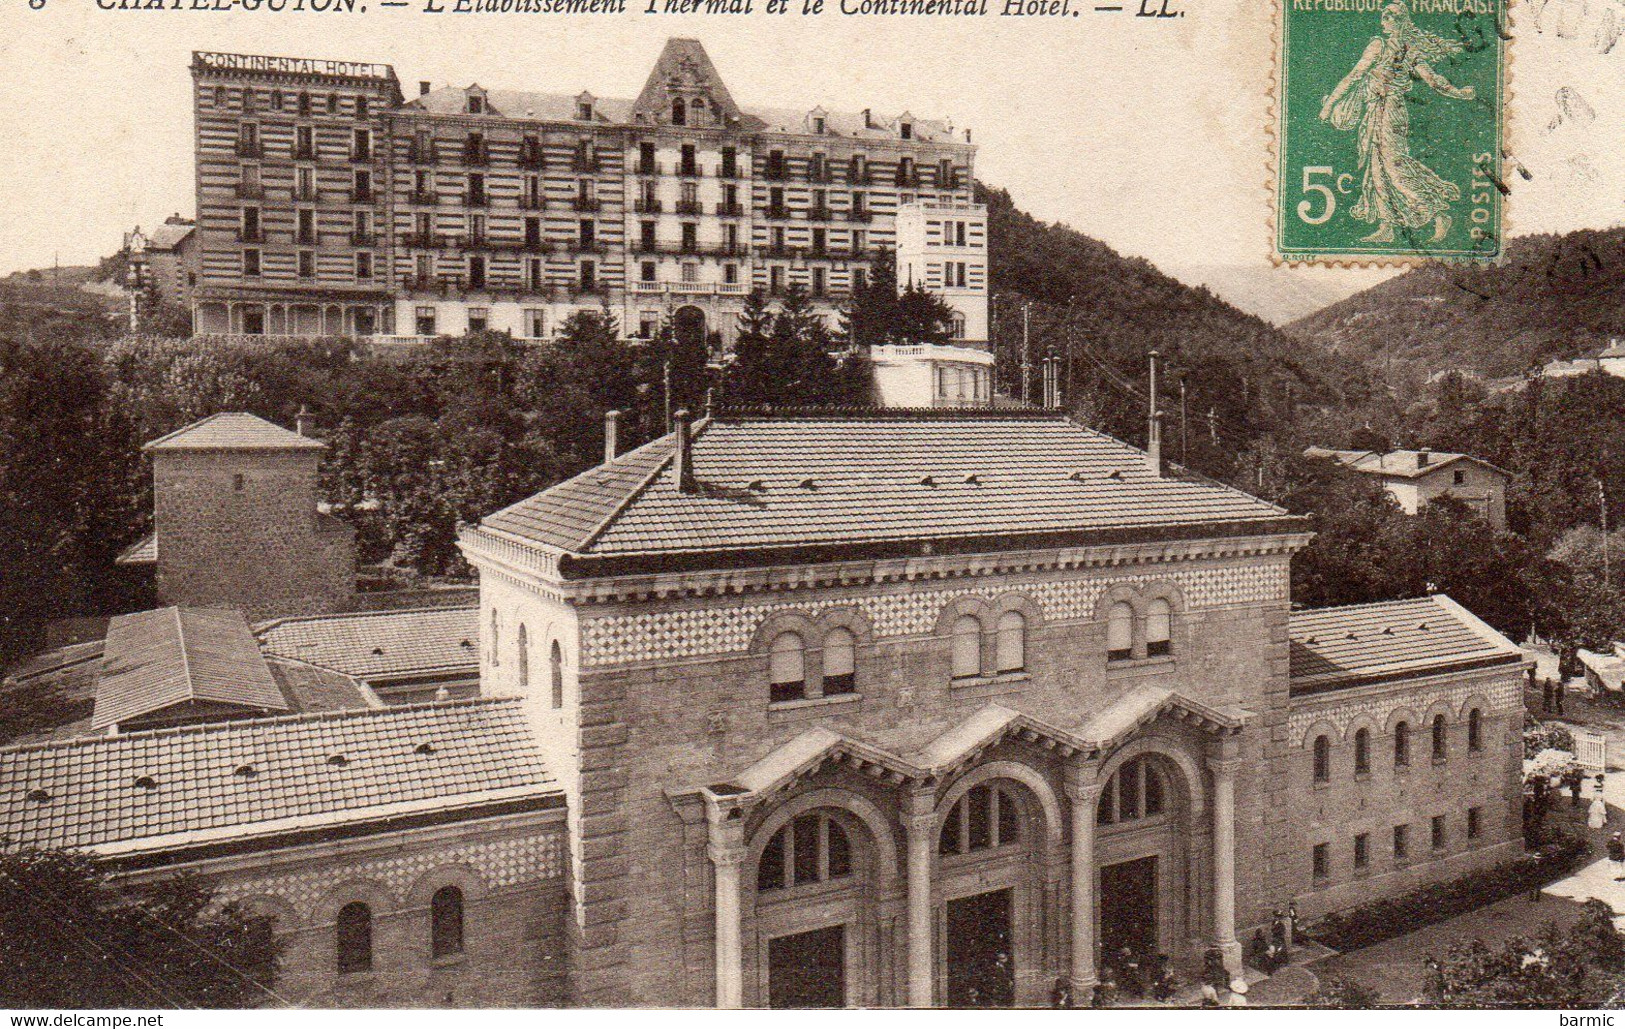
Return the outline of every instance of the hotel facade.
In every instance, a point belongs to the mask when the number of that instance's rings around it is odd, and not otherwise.
[[[987,340],[987,212],[972,199],[975,148],[966,129],[904,114],[739,107],[698,41],[672,38],[634,100],[422,84],[410,100],[389,65],[198,52],[193,61],[200,275],[193,306],[195,332],[202,334],[424,338],[492,328],[525,340],[547,338],[576,309],[609,309],[629,336],[649,336],[666,323],[729,344],[747,294],[805,289],[832,329],[842,304],[882,259],[894,261],[900,284],[923,284],[954,307],[956,336],[972,344]]]

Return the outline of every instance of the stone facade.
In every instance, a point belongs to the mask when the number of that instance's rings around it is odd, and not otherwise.
[[[319,450],[239,450],[153,451],[155,530],[158,538],[157,591],[160,605],[239,608],[252,621],[284,616],[326,613],[343,609],[354,590],[354,533],[347,524],[317,512]]]
[[[320,1007],[558,1006],[566,1002],[567,939],[565,934],[567,850],[561,812],[552,811],[277,849],[264,849],[184,866],[215,879],[218,903],[237,902],[253,913],[271,915],[284,951],[274,991],[282,1003]],[[338,972],[336,922],[340,909],[353,902],[366,903],[372,918],[372,959],[370,971]],[[462,946],[458,954],[432,955],[430,903],[436,890],[455,885],[463,896]],[[176,872],[175,865],[130,875],[133,881]]]

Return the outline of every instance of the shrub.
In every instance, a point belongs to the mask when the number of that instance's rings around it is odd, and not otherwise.
[[[1450,880],[1429,884],[1408,893],[1333,913],[1304,928],[1307,936],[1333,949],[1344,950],[1368,946],[1509,897],[1540,888],[1574,868],[1589,849],[1585,839],[1563,832],[1537,850],[1516,859]]]
[[[1532,720],[1524,729],[1524,739],[1525,759],[1532,759],[1541,752],[1547,750],[1563,751],[1572,754],[1575,750],[1575,742],[1571,731],[1563,725],[1544,723]]]

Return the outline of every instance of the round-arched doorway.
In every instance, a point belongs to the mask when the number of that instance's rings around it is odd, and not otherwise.
[[[687,346],[704,346],[706,339],[706,316],[700,308],[690,305],[686,305],[677,309],[674,314],[672,324],[678,343]]]

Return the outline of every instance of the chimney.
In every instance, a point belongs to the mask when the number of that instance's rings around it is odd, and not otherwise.
[[[873,125],[871,109],[867,108],[862,110],[863,123],[865,128],[872,128]]]
[[[315,418],[303,404],[295,417],[295,425],[296,431],[299,435],[309,437],[313,435]]]
[[[679,493],[695,493],[691,432],[690,423],[692,414],[685,408],[675,412],[674,417],[677,447],[676,454],[676,473]]]
[[[967,128],[964,131],[964,142],[968,144],[972,142],[972,133],[971,129]]]
[[[1431,456],[1429,452],[1425,450],[1419,450],[1416,456],[1416,466],[1418,470],[1426,468],[1430,464]]]
[[[618,410],[609,410],[605,413],[604,436],[604,460],[605,464],[612,462],[618,455],[618,425],[621,414]]]
[[[1162,472],[1161,449],[1161,414],[1158,407],[1157,372],[1158,351],[1152,350],[1149,355],[1149,398],[1147,464],[1148,469],[1153,476],[1160,476]]]
[[[432,89],[432,83],[427,80],[420,80],[419,84],[421,97],[430,93]]]

